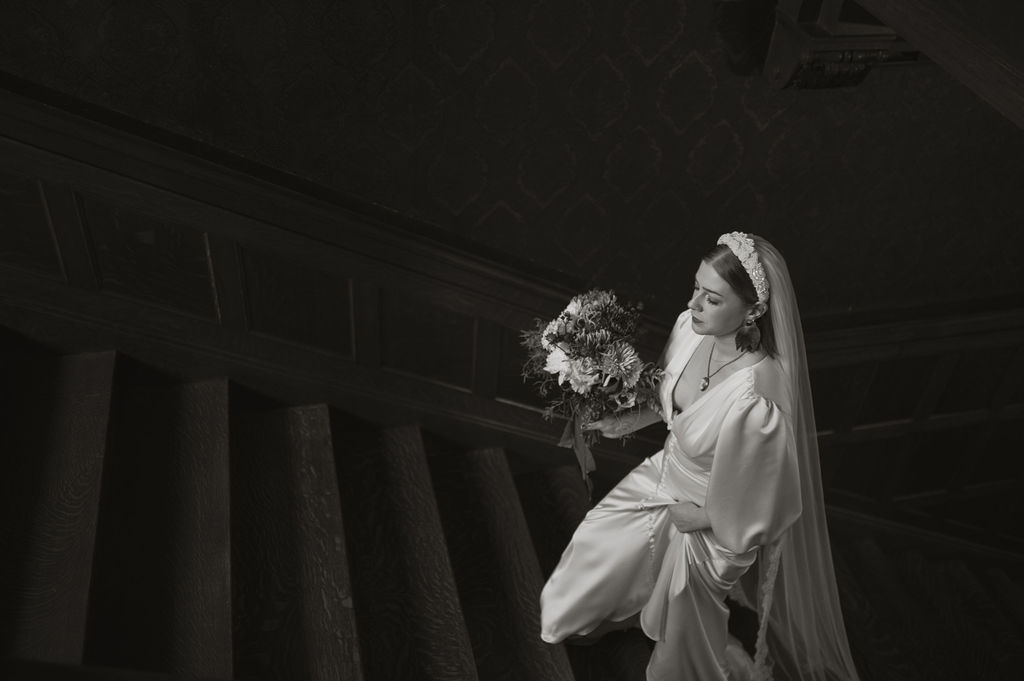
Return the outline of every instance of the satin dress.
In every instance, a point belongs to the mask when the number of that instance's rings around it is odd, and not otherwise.
[[[799,481],[789,418],[770,397],[782,383],[778,363],[768,357],[723,379],[681,412],[674,409],[672,394],[684,367],[703,337],[692,332],[688,310],[678,318],[663,356],[665,372],[660,395],[663,414],[671,414],[664,448],[640,464],[585,516],[541,593],[541,638],[552,643],[591,632],[605,620],[620,621],[639,613],[642,629],[656,644],[646,672],[649,681],[708,681],[743,678],[749,670],[749,659],[727,635],[728,608],[723,600],[758,557],[760,547],[775,543],[800,513]],[[681,534],[671,522],[666,506],[687,500],[707,509],[712,528]]]

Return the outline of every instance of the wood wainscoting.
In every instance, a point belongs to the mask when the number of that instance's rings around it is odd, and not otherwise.
[[[371,206],[360,207],[282,176],[244,172],[163,141],[117,129],[11,93],[0,93],[0,325],[55,349],[116,351],[191,379],[219,376],[294,404],[325,403],[386,426],[414,421],[468,443],[498,445],[516,453],[518,466],[573,462],[569,451],[554,447],[562,424],[542,421],[538,399],[520,378],[519,330],[559,312],[579,284],[438,239],[435,231]],[[1020,457],[1012,455],[1024,413],[1024,307],[993,312],[922,317],[909,312],[903,321],[846,328],[817,328],[807,337],[829,503],[1019,551],[1024,544],[1010,520],[1022,506]],[[624,445],[612,443],[598,447],[598,493],[658,446],[656,428]],[[667,333],[669,320],[649,320],[641,352],[655,356]]]

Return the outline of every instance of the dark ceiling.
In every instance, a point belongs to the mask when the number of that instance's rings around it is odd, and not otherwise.
[[[975,311],[1015,305],[1024,291],[1024,249],[1015,229],[1023,223],[1024,132],[925,56],[910,65],[875,67],[858,86],[818,90],[774,89],[760,76],[735,74],[716,14],[723,4],[709,1],[545,0],[525,4],[451,0],[432,2],[253,2],[197,3],[186,0],[60,2],[51,0],[0,7],[0,71],[15,81],[35,85],[289,174],[411,219],[418,228],[512,262],[528,263],[582,284],[612,286],[650,303],[653,314],[669,317],[681,306],[696,259],[720,231],[742,228],[770,237],[788,256],[807,319],[862,319],[954,309]]]

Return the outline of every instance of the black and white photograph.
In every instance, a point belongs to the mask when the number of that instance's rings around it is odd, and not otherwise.
[[[27,681],[1010,681],[1024,677],[1024,46],[1024,3],[991,0],[0,0],[0,623],[0,679]]]

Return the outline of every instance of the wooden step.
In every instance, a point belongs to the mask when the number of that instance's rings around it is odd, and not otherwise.
[[[955,559],[942,561],[934,566],[941,576],[947,598],[963,631],[961,644],[975,649],[976,653],[985,659],[985,669],[989,679],[1005,679],[1018,678],[1024,665],[1024,645],[1011,624],[962,560]]]
[[[334,412],[332,426],[340,490],[365,677],[373,681],[441,681],[477,679],[470,639],[462,613],[420,431],[415,425],[376,429]]]
[[[844,545],[842,553],[849,563],[849,571],[859,579],[876,613],[893,631],[902,649],[920,674],[927,679],[943,678],[947,672],[942,663],[943,648],[936,640],[938,633],[938,622],[930,618],[906,583],[907,576],[898,569],[891,558],[871,536],[864,536]]]
[[[471,638],[480,681],[497,681],[510,678],[526,681],[572,681],[573,676],[564,647],[545,644],[540,638],[539,596],[543,581],[528,528],[504,452],[499,449],[483,449],[467,453],[433,438],[427,440],[432,475],[463,611]]]
[[[603,637],[597,649],[601,652],[597,657],[600,664],[601,678],[610,681],[646,681],[646,671],[650,658],[653,643],[638,628],[611,632]]]
[[[933,562],[917,551],[907,551],[895,555],[892,561],[900,575],[902,583],[909,599],[927,625],[921,627],[917,633],[919,640],[926,639],[931,651],[930,660],[936,664],[937,672],[928,678],[962,681],[968,679],[995,679],[1000,677],[991,675],[989,664],[992,660],[987,643],[980,641],[961,610],[957,599],[949,590],[949,585]],[[918,656],[917,661],[923,661],[924,657]]]
[[[227,381],[215,380],[181,384],[148,374],[129,361],[118,366],[105,467],[84,661],[88,664],[200,676],[230,677],[232,673],[228,450],[229,442]]]
[[[181,681],[182,675],[116,668],[48,663],[26,660],[0,660],[0,679],[7,681]],[[187,677],[192,681],[229,681],[224,678],[216,679],[212,677]]]
[[[1004,613],[1014,624],[1015,630],[1024,637],[1024,589],[1010,578],[1004,570],[997,568],[985,568],[983,572],[983,582],[989,586],[990,591],[1000,605]]]
[[[516,485],[543,576],[547,578],[556,566],[576,529],[592,506],[588,489],[576,466],[555,466],[516,475]],[[566,645],[565,649],[576,681],[604,681],[610,668],[617,666],[627,669],[636,666],[636,660],[646,655],[649,660],[649,647],[646,652],[631,645],[625,647],[616,643],[617,635],[612,633],[590,645]],[[619,657],[609,664],[608,656]]]
[[[0,601],[4,616],[0,617],[0,658],[15,657],[59,663],[81,663],[84,645],[89,586],[91,578],[102,472],[115,361],[113,352],[25,359],[22,355],[6,355],[0,367],[0,383],[8,397],[0,416]]]
[[[861,677],[878,681],[924,681],[925,678],[904,646],[905,642],[901,637],[893,619],[882,614],[878,608],[886,608],[884,603],[872,598],[872,593],[876,588],[868,573],[857,572],[850,564],[842,551],[837,551],[833,557],[836,577],[845,627],[855,665]]]
[[[591,507],[588,491],[577,468],[573,466],[558,466],[520,474],[516,478],[516,484],[544,578],[548,577],[557,564],[573,533]]]
[[[240,678],[356,681],[362,678],[354,609],[349,577],[328,407],[312,406],[250,411],[233,410],[231,428],[232,567],[235,673]]]

